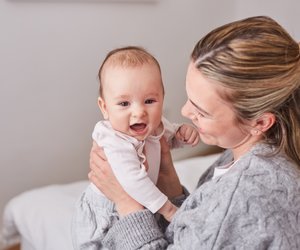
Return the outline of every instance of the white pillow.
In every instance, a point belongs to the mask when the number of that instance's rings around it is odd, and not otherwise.
[[[4,214],[3,229],[3,243],[7,246],[20,240],[18,235],[20,234],[22,238],[22,241],[26,242],[28,247],[24,249],[22,245],[22,250],[47,250],[64,249],[64,250],[73,249],[72,245],[70,229],[73,207],[80,194],[86,188],[89,183],[88,181],[74,182],[76,183],[60,185],[51,185],[25,192],[14,198],[7,204]]]
[[[174,162],[175,168],[179,177],[181,184],[186,187],[189,192],[193,192],[195,189],[197,185],[198,181],[200,177],[208,168],[210,166],[218,159],[221,154],[211,154],[213,155],[202,156],[186,159],[179,161]]]

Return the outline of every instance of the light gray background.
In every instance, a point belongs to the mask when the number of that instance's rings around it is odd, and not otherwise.
[[[0,159],[0,215],[8,199],[26,190],[53,183],[65,183],[83,179],[87,177],[89,152],[91,144],[91,134],[94,124],[100,117],[96,102],[98,86],[97,73],[101,60],[110,49],[126,45],[142,45],[155,55],[161,63],[166,92],[165,105],[166,116],[172,121],[184,121],[180,114],[180,109],[186,98],[184,90],[185,74],[190,52],[198,39],[213,28],[227,22],[253,15],[269,15],[279,21],[297,40],[300,36],[300,2],[296,0],[178,0],[136,0],[132,1],[92,0],[0,0],[0,112],[1,116]],[[200,149],[191,150],[176,150],[174,155],[176,159],[192,155]]]

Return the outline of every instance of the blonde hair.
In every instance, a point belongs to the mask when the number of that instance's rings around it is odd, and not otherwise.
[[[300,69],[300,56],[299,45],[279,24],[269,17],[261,16],[257,16],[230,23],[215,29],[202,38],[195,46],[191,56],[193,61],[198,69],[207,77],[215,80],[229,90],[224,93],[220,93],[222,97],[232,105],[237,115],[237,120],[240,122],[257,118],[268,111],[276,116],[276,122],[264,135],[264,142],[277,147],[276,153],[282,151],[300,166]]]
[[[110,66],[134,67],[143,66],[141,65],[148,64],[153,64],[157,66],[159,70],[160,74],[161,72],[160,66],[159,64],[155,57],[153,56],[147,51],[144,48],[135,46],[125,46],[127,47],[123,47],[115,49],[111,51],[107,54],[100,67],[98,74],[99,82],[100,82],[99,93],[100,97],[103,97],[103,82],[102,75],[105,67]],[[164,92],[164,88],[162,83],[163,94]]]

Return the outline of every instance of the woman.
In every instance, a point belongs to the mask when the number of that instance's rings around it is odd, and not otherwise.
[[[120,219],[108,232],[103,244],[110,249],[275,249],[300,249],[300,88],[300,55],[299,46],[279,24],[267,17],[252,17],[222,26],[210,32],[197,43],[192,53],[186,76],[186,90],[188,99],[182,110],[182,114],[193,122],[197,127],[202,141],[207,144],[219,146],[226,149],[223,154],[207,171],[200,179],[196,191],[189,196],[181,186],[173,166],[169,151],[164,141],[162,141],[162,160],[158,186],[179,208],[173,219],[164,231],[161,221],[157,222],[152,214],[126,194],[115,178],[101,150],[94,145],[90,158],[91,171],[89,175],[91,181],[115,203]]]

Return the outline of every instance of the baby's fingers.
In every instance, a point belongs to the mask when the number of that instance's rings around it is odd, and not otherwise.
[[[192,131],[190,136],[186,142],[191,145],[194,146],[198,144],[200,139],[199,136],[198,132],[195,130]]]
[[[191,142],[192,146],[196,146],[200,141],[200,137],[198,132],[196,130],[195,132],[195,136],[193,141],[192,144]]]

